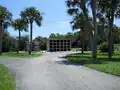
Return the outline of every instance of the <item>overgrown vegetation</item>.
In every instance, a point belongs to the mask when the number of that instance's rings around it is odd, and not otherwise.
[[[104,42],[100,44],[99,49],[101,52],[108,52],[109,51],[108,47],[108,43],[106,42]]]
[[[15,78],[9,70],[8,68],[1,64],[0,65],[0,90],[16,90]]]
[[[109,60],[111,59],[108,59],[107,55],[109,54],[105,53],[98,53],[98,57],[97,61],[93,61],[91,57],[91,53],[87,53],[83,54],[79,53],[68,55],[67,58],[71,63],[76,64],[83,65],[88,67],[94,69],[104,72],[119,76],[120,76],[120,52],[118,52],[116,51],[113,56],[113,59]]]

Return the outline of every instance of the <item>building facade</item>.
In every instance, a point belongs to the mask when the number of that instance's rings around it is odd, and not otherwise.
[[[56,39],[48,39],[47,46],[47,50],[51,52],[62,51],[70,51],[71,49],[71,40],[69,39],[58,39],[54,38]]]

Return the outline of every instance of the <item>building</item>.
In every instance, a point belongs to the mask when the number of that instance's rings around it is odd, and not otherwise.
[[[71,39],[59,39],[56,38],[52,39],[48,39],[47,46],[47,50],[51,52],[58,51],[70,51],[71,49]]]

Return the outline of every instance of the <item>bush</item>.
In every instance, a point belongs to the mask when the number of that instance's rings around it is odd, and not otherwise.
[[[120,49],[120,45],[119,44],[115,44],[114,46],[114,50],[119,51]]]
[[[108,47],[108,43],[104,42],[105,43],[101,43],[99,49],[101,52],[108,52],[109,51]]]

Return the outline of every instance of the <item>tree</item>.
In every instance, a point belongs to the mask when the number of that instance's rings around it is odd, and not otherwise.
[[[97,37],[96,39],[97,35],[97,31],[96,16],[96,0],[67,0],[66,3],[67,1],[67,6],[69,9],[68,8],[68,13],[74,17],[75,16],[82,14],[84,15],[85,22],[84,23],[84,32],[88,32],[87,35],[90,36],[91,40],[92,54],[93,61],[94,60],[96,60],[97,54],[97,43],[96,45],[97,41]],[[88,14],[88,8],[86,7],[89,3],[91,6],[92,11],[93,15],[93,25],[89,19]]]
[[[47,50],[47,39],[48,38],[39,36],[37,37],[33,40],[33,42],[37,41],[38,42],[38,46],[40,50]]]
[[[72,26],[73,30],[78,29],[82,30],[81,31],[80,35],[81,33],[82,47],[82,54],[84,50],[84,35],[85,37],[84,32],[84,25],[86,21],[88,18],[88,11],[86,7],[87,6],[85,6],[88,1],[89,0],[84,1],[86,0],[80,0],[82,1],[76,0],[72,1],[74,0],[68,0],[66,1],[68,8],[69,6],[68,13],[69,15],[73,15],[73,21],[71,21]]]
[[[82,50],[81,53],[84,53],[84,36],[85,38],[84,29],[84,25],[85,21],[84,14],[80,13],[82,14],[79,14],[74,17],[72,22],[71,22],[73,30],[78,29],[80,29],[80,34],[82,46]]]
[[[117,44],[119,44],[120,42],[120,27],[119,27],[115,25],[114,24],[113,31],[114,43]]]
[[[0,55],[2,52],[2,39],[4,31],[4,29],[8,29],[6,28],[11,24],[12,20],[12,15],[6,7],[0,5]]]
[[[53,33],[51,33],[49,37],[50,38],[56,38],[56,35]]]
[[[18,30],[19,34],[18,46],[17,50],[17,54],[19,54],[20,46],[21,35],[21,31],[24,31],[22,30],[27,31],[28,31],[28,27],[27,22],[23,19],[16,19],[13,23],[13,28],[16,30]]]
[[[68,32],[65,37],[68,38],[73,38],[74,34],[72,32]]]
[[[20,44],[19,48],[20,46],[19,50],[20,48],[20,51],[26,50],[25,51],[27,50],[27,43],[29,40],[29,36],[27,35],[23,36],[21,36]]]
[[[6,30],[5,29],[3,34],[2,41],[2,52],[16,51],[16,43],[17,39],[11,36],[10,35],[8,31]]]
[[[27,21],[28,23],[29,25],[30,23],[30,47],[29,54],[31,54],[32,46],[32,41],[33,27],[33,22],[34,22],[39,26],[41,26],[42,17],[40,11],[38,10],[34,7],[30,7],[28,8],[27,8],[23,11],[21,13],[21,17]]]
[[[97,18],[99,22],[98,23],[98,34],[97,32],[98,38],[98,44],[100,44],[102,42],[107,42],[108,32],[108,24],[107,26],[108,21],[106,17],[105,17],[103,13],[99,13],[98,11],[97,16]]]
[[[63,38],[64,40],[65,36],[65,35],[57,33],[56,34],[56,38]]]
[[[97,0],[91,0],[90,3],[91,3],[91,7],[93,16],[93,20],[94,30],[93,37],[94,41],[93,44],[94,42],[93,47],[94,45],[93,49],[93,53],[92,54],[93,60],[96,60],[97,56],[97,36],[98,28],[97,30],[98,25],[97,27],[97,20],[96,22],[97,16],[96,12],[97,10]]]
[[[120,1],[118,0],[98,0],[98,10],[99,12],[104,14],[105,16],[106,18],[107,16],[108,22],[108,26],[109,30],[108,41],[109,51],[108,56],[110,60],[112,58],[112,54],[114,45],[113,38],[113,32],[112,34],[113,30],[113,26],[114,20],[115,17],[119,17],[120,15],[120,8],[119,10],[120,6]]]

